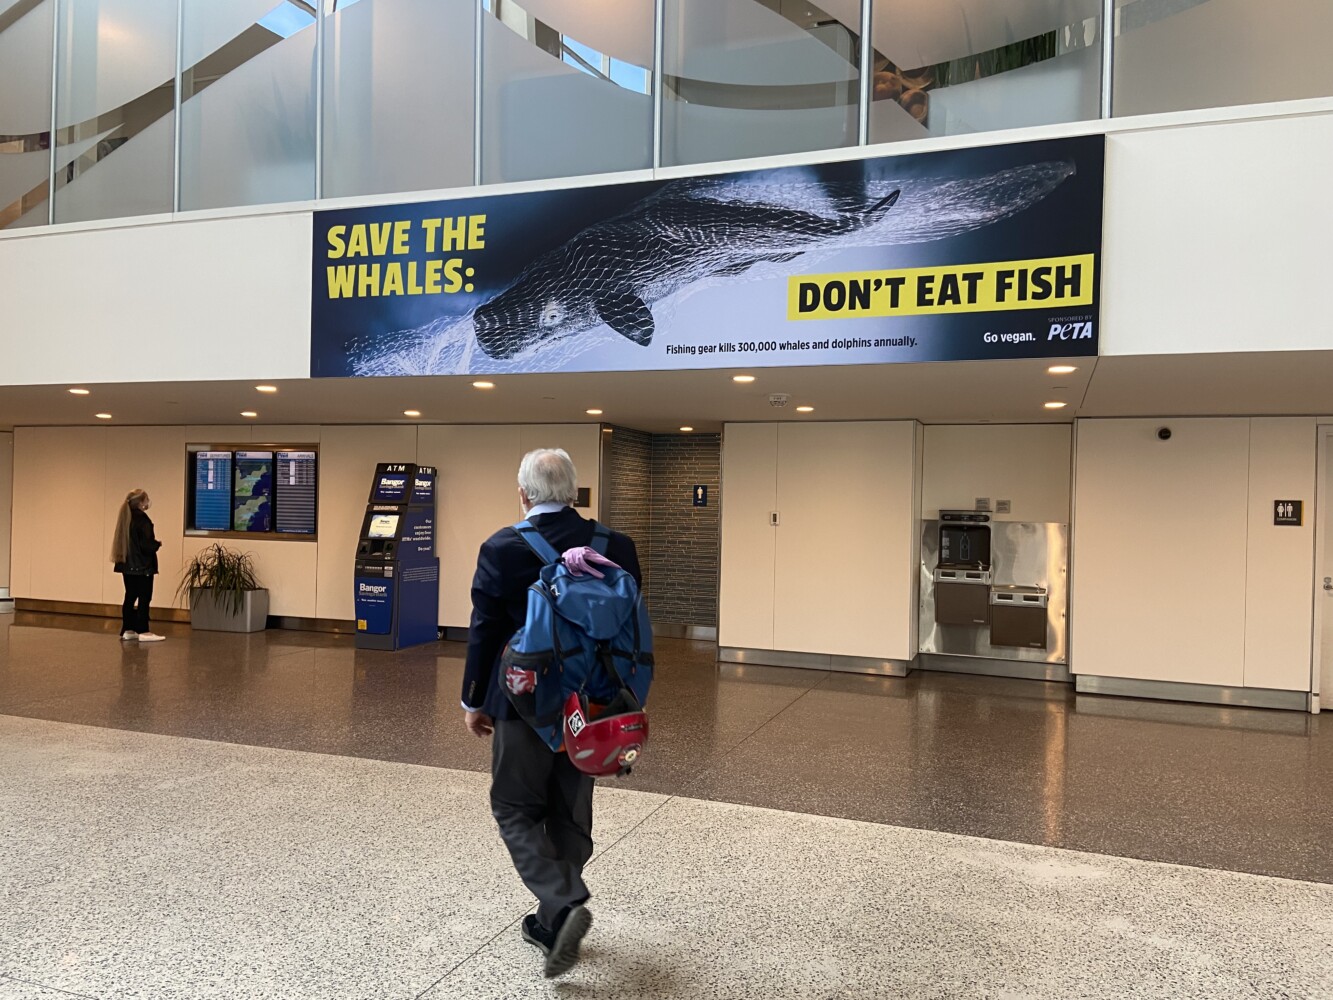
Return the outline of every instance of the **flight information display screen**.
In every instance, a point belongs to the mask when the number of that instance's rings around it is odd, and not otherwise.
[[[317,454],[313,451],[278,451],[276,465],[276,530],[281,533],[314,535],[316,529],[317,465]]]
[[[194,454],[194,488],[193,527],[202,530],[229,530],[231,526],[231,485],[232,451],[203,451]]]
[[[274,453],[267,451],[239,451],[235,453],[234,470],[234,484],[232,500],[232,530],[240,532],[267,532],[272,530],[273,469]]]
[[[242,445],[233,448],[190,444],[187,448],[187,535],[215,532],[311,540],[317,535],[318,481],[318,449],[311,447],[249,447]]]

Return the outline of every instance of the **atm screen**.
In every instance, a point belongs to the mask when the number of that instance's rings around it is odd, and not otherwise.
[[[397,536],[400,514],[379,514],[371,517],[367,533],[367,537],[374,539],[391,539]]]
[[[232,507],[233,517],[232,530],[242,532],[267,532],[271,530],[273,482],[273,452],[236,451],[235,455],[234,486]]]

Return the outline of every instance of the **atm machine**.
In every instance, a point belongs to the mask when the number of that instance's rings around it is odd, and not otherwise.
[[[435,555],[436,469],[409,463],[382,463],[377,465],[359,536],[354,577],[357,648],[393,650],[438,639],[439,561]]]

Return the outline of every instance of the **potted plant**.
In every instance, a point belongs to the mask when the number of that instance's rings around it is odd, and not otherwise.
[[[192,627],[196,629],[235,632],[255,632],[267,628],[269,593],[258,584],[251,554],[235,552],[218,543],[214,543],[196,554],[186,566],[177,594],[178,598],[188,596]]]

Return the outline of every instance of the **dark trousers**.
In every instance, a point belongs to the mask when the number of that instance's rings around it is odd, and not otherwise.
[[[593,852],[592,817],[593,778],[577,770],[565,754],[552,752],[528,724],[520,720],[495,721],[491,797],[492,811],[519,876],[539,902],[537,918],[545,928],[553,929],[562,909],[587,901],[589,894],[582,877],[583,868]]]
[[[122,608],[122,632],[129,631],[140,633],[149,632],[149,607],[153,592],[154,579],[153,575],[144,575],[121,573],[125,587],[125,596]]]

